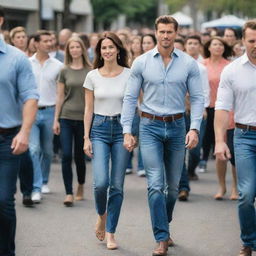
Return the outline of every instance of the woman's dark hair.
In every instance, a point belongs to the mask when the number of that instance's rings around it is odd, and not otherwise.
[[[154,34],[144,34],[141,39],[141,44],[143,41],[144,37],[151,37],[151,38],[154,43],[155,46],[157,43],[157,42],[156,38]]]
[[[100,38],[96,46],[95,51],[95,56],[93,66],[94,70],[96,68],[100,68],[104,65],[104,61],[102,57],[101,56],[101,48],[102,42],[103,40],[108,39],[112,41],[119,51],[117,59],[117,63],[121,66],[125,67],[129,67],[128,64],[128,53],[122,42],[116,34],[112,32],[104,32],[102,36]]]
[[[80,38],[83,42],[86,49],[90,48],[90,43],[88,35],[85,33],[80,33],[79,36]]]
[[[209,48],[213,40],[217,40],[221,42],[224,46],[223,58],[228,59],[228,57],[231,57],[233,52],[232,53],[232,49],[221,37],[215,36],[210,39],[210,40],[205,43],[204,48],[204,56],[205,58],[209,58],[211,55],[210,50],[209,52]]]

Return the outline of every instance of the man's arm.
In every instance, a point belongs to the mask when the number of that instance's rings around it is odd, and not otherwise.
[[[24,103],[23,110],[23,120],[21,128],[19,132],[14,138],[12,142],[11,148],[13,149],[13,154],[17,154],[16,155],[20,154],[24,152],[28,149],[29,138],[29,134],[33,123],[34,122],[37,110],[37,100],[35,99],[29,99]]]
[[[214,121],[215,141],[215,154],[218,159],[223,160],[227,160],[232,157],[231,156],[230,151],[225,141],[226,136],[226,132],[229,124],[229,112],[225,110],[216,110],[215,113]]]
[[[198,143],[198,133],[200,130],[200,126],[203,114],[204,108],[204,98],[200,74],[199,69],[197,64],[194,60],[191,64],[190,71],[187,84],[188,90],[191,109],[190,116],[191,114],[191,120],[190,131],[187,133],[185,142],[186,146],[186,148],[191,149],[195,147]]]

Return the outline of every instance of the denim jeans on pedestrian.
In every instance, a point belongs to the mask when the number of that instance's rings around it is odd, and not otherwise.
[[[156,241],[166,241],[169,237],[169,224],[172,219],[172,215],[174,207],[178,194],[178,187],[184,162],[185,144],[185,123],[184,118],[178,119],[172,122],[165,122],[157,120],[153,120],[142,117],[140,124],[140,142],[142,157],[147,177],[148,185],[148,198],[153,231]]]
[[[234,135],[234,145],[236,166],[239,197],[238,208],[239,217],[241,232],[241,238],[245,246],[251,247],[256,251],[256,215],[255,208],[254,204],[256,195],[256,131],[252,131],[240,129],[236,128]]]
[[[83,149],[84,139],[84,126],[83,121],[79,120],[60,119],[60,139],[62,151],[62,171],[66,194],[73,194],[73,189],[72,185],[73,175],[72,168],[73,150],[74,152],[74,159],[76,167],[78,182],[78,184],[84,184],[85,182],[86,167],[85,162],[85,157]]]
[[[137,160],[137,171],[142,170],[144,170],[144,167],[142,159],[140,147],[138,147],[137,156],[138,157]],[[128,162],[127,168],[132,169],[133,169],[132,160],[134,156],[135,152],[133,150],[130,154]]]
[[[125,173],[129,157],[129,153],[123,146],[123,140],[122,127],[120,123],[120,116],[114,117],[107,117],[99,115],[95,115],[94,117],[90,135],[92,143],[93,151],[92,165],[93,173],[94,192],[97,214],[102,215],[106,212],[107,207],[107,215],[106,232],[115,233],[116,228],[118,221],[123,200],[123,188]],[[108,166],[111,159],[111,168]]]
[[[34,172],[33,192],[40,192],[43,184],[47,184],[49,179],[50,167],[52,159],[53,153],[53,129],[52,131],[53,124],[55,107],[49,107],[45,109],[38,110],[36,118],[31,130],[29,147],[33,164]]]
[[[20,168],[19,172],[20,186],[21,191],[24,197],[25,196],[30,196],[32,192],[33,188],[33,165],[31,157],[29,150],[28,150],[22,154],[21,157]]]
[[[11,144],[13,139],[17,133],[18,129],[14,131],[7,134],[0,134],[0,256],[15,256],[15,239],[16,223],[15,200],[14,196],[16,192],[16,185],[18,173],[20,165],[20,155],[16,155],[12,154]]]

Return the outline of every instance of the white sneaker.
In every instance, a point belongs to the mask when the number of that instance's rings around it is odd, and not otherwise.
[[[145,177],[146,175],[146,174],[145,170],[138,170],[137,175],[140,177]]]
[[[42,187],[41,191],[43,194],[47,194],[50,193],[50,190],[47,184],[44,184]]]
[[[31,198],[34,203],[40,203],[41,201],[41,193],[39,192],[34,192],[33,191],[32,196]]]
[[[126,170],[126,174],[131,174],[132,173],[132,169],[128,168]]]

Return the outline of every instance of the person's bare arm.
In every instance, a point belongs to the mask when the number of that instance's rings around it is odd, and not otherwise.
[[[230,151],[225,141],[226,133],[229,123],[229,112],[225,110],[216,110],[215,113],[214,123],[215,139],[215,154],[218,159],[223,160],[227,160],[232,157],[231,156]]]
[[[23,119],[21,128],[17,135],[14,138],[12,142],[11,148],[13,149],[13,154],[17,155],[22,153],[26,151],[28,148],[30,130],[35,119],[38,107],[37,106],[37,100],[33,99],[29,99],[24,103],[23,110]]]
[[[94,93],[92,90],[86,89],[85,90],[85,104],[84,123],[84,151],[86,155],[92,158],[93,157],[92,144],[89,137],[91,128],[93,115],[94,107]]]

